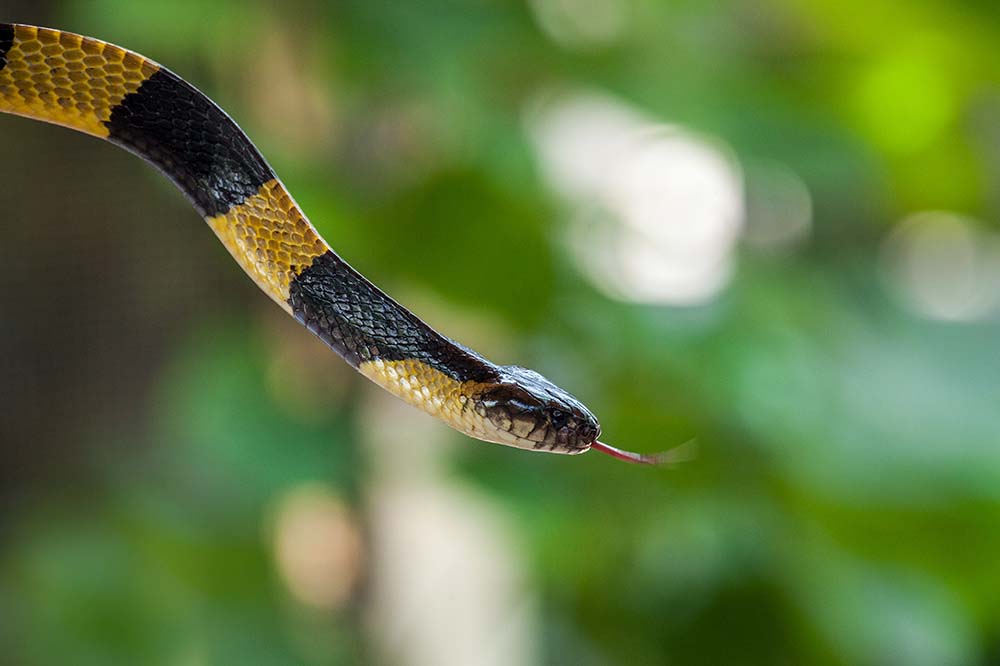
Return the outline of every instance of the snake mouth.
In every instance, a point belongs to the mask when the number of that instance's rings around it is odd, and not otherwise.
[[[551,416],[551,411],[544,408],[530,413],[499,406],[486,408],[486,419],[499,431],[511,439],[515,445],[526,448],[572,453],[584,453],[598,437],[599,428],[587,422],[574,418],[567,419],[559,416],[565,412],[555,410],[555,417]]]
[[[587,447],[593,444],[600,437],[601,431],[600,425],[595,421],[594,423],[583,426],[580,430],[580,435],[583,441],[587,442]]]

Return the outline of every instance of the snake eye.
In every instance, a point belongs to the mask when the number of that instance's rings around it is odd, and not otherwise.
[[[550,421],[555,429],[560,429],[566,425],[567,419],[567,414],[558,409],[554,409],[549,412]]]

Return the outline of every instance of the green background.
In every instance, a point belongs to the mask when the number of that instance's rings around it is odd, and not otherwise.
[[[487,554],[519,570],[519,590],[530,598],[530,664],[985,664],[1000,661],[1000,324],[995,303],[973,315],[943,318],[897,297],[885,255],[902,219],[929,210],[962,216],[982,272],[947,260],[921,284],[953,284],[952,272],[973,276],[966,289],[1000,288],[996,235],[1000,213],[1000,10],[991,2],[866,0],[681,1],[358,0],[338,2],[1,0],[0,20],[40,24],[107,39],[162,62],[208,93],[246,128],[324,236],[361,271],[443,331],[498,361],[534,367],[584,400],[601,419],[609,443],[650,452],[697,438],[699,457],[674,469],[638,469],[592,453],[578,458],[534,455],[474,442],[391,405],[256,290],[170,184],[125,152],[69,131],[0,116],[0,644],[4,664],[416,663],[389,646],[371,615],[380,568],[377,515],[380,476],[396,454],[437,461],[424,482],[463,490],[501,519],[519,547]],[[755,165],[781,165],[809,195],[809,234],[777,251],[738,241],[730,281],[714,296],[685,306],[614,299],[583,271],[566,242],[576,211],[548,182],[526,118],[539,97],[552,89],[597,91],[657,122],[674,124],[725,146],[742,168],[746,197],[780,213]],[[366,565],[349,577],[347,597],[316,606],[290,592],[276,556],[275,514],[301,488],[314,488],[348,515]],[[384,420],[412,424],[420,447],[398,431],[390,446],[368,446]],[[427,607],[452,594],[446,583],[428,590]],[[443,528],[415,538],[460,539]],[[427,640],[449,641],[447,622]],[[963,294],[943,286],[945,306]]]

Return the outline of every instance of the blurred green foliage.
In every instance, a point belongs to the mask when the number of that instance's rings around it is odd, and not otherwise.
[[[809,0],[678,2],[619,0],[628,18],[621,35],[607,42],[561,42],[541,28],[532,3],[481,0],[288,2],[66,0],[23,5],[0,18],[43,23],[124,44],[170,66],[220,101],[256,140],[315,223],[344,256],[391,293],[426,302],[463,342],[537,369],[578,393],[599,416],[611,443],[649,452],[697,437],[701,457],[675,470],[639,470],[591,455],[569,460],[461,442],[452,471],[504,507],[530,548],[523,554],[538,600],[543,662],[555,664],[987,664],[1000,659],[1000,319],[941,324],[904,311],[885,293],[877,265],[881,238],[900,217],[924,209],[948,209],[989,221],[1000,217],[1000,12],[987,1]],[[184,202],[157,176],[107,149],[3,117],[0,132],[5,149],[43,155],[20,178],[38,202],[1,221],[6,228],[54,206],[80,226],[81,197],[120,198],[116,212],[93,209],[112,239],[135,233],[109,263],[135,262],[88,291],[80,312],[103,308],[105,332],[134,305],[144,318],[163,316],[70,373],[63,361],[31,386],[14,376],[3,388],[51,407],[3,416],[29,424],[0,446],[29,459],[35,431],[86,403],[97,369],[111,373],[100,411],[69,418],[59,446],[38,439],[51,472],[31,484],[11,472],[0,559],[0,645],[8,664],[370,663],[362,619],[363,593],[342,609],[321,614],[295,605],[276,573],[266,522],[280,493],[301,483],[321,481],[362,511],[370,461],[358,452],[361,384],[315,346],[286,353],[308,359],[281,365],[282,349],[305,336],[260,298],[204,235],[164,236],[160,228],[184,217]],[[630,304],[605,298],[574,268],[563,245],[566,211],[544,185],[524,127],[525,108],[537,94],[562,85],[608,90],[658,118],[724,139],[744,163],[779,161],[801,177],[812,197],[812,237],[794,252],[771,254],[743,248],[732,283],[716,301],[689,309]],[[97,194],[47,184],[41,175],[56,149],[86,164]],[[88,358],[88,346],[63,339],[64,351],[27,333],[4,344],[7,354]],[[31,320],[33,303],[13,273],[0,275],[7,317]],[[63,229],[53,223],[34,235],[39,248],[62,241]],[[127,362],[153,368],[139,378],[110,366]],[[283,399],[273,375],[297,371]],[[189,268],[199,279],[151,277]],[[168,258],[143,258],[162,245]]]

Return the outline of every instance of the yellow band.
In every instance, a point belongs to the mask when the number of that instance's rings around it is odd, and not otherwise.
[[[127,95],[136,91],[144,81],[160,69],[158,65],[136,54],[101,41],[69,33],[30,26],[16,26],[14,42],[6,57],[7,64],[0,72],[0,110],[61,125],[103,138],[109,133],[104,123],[110,119],[112,110]]]

